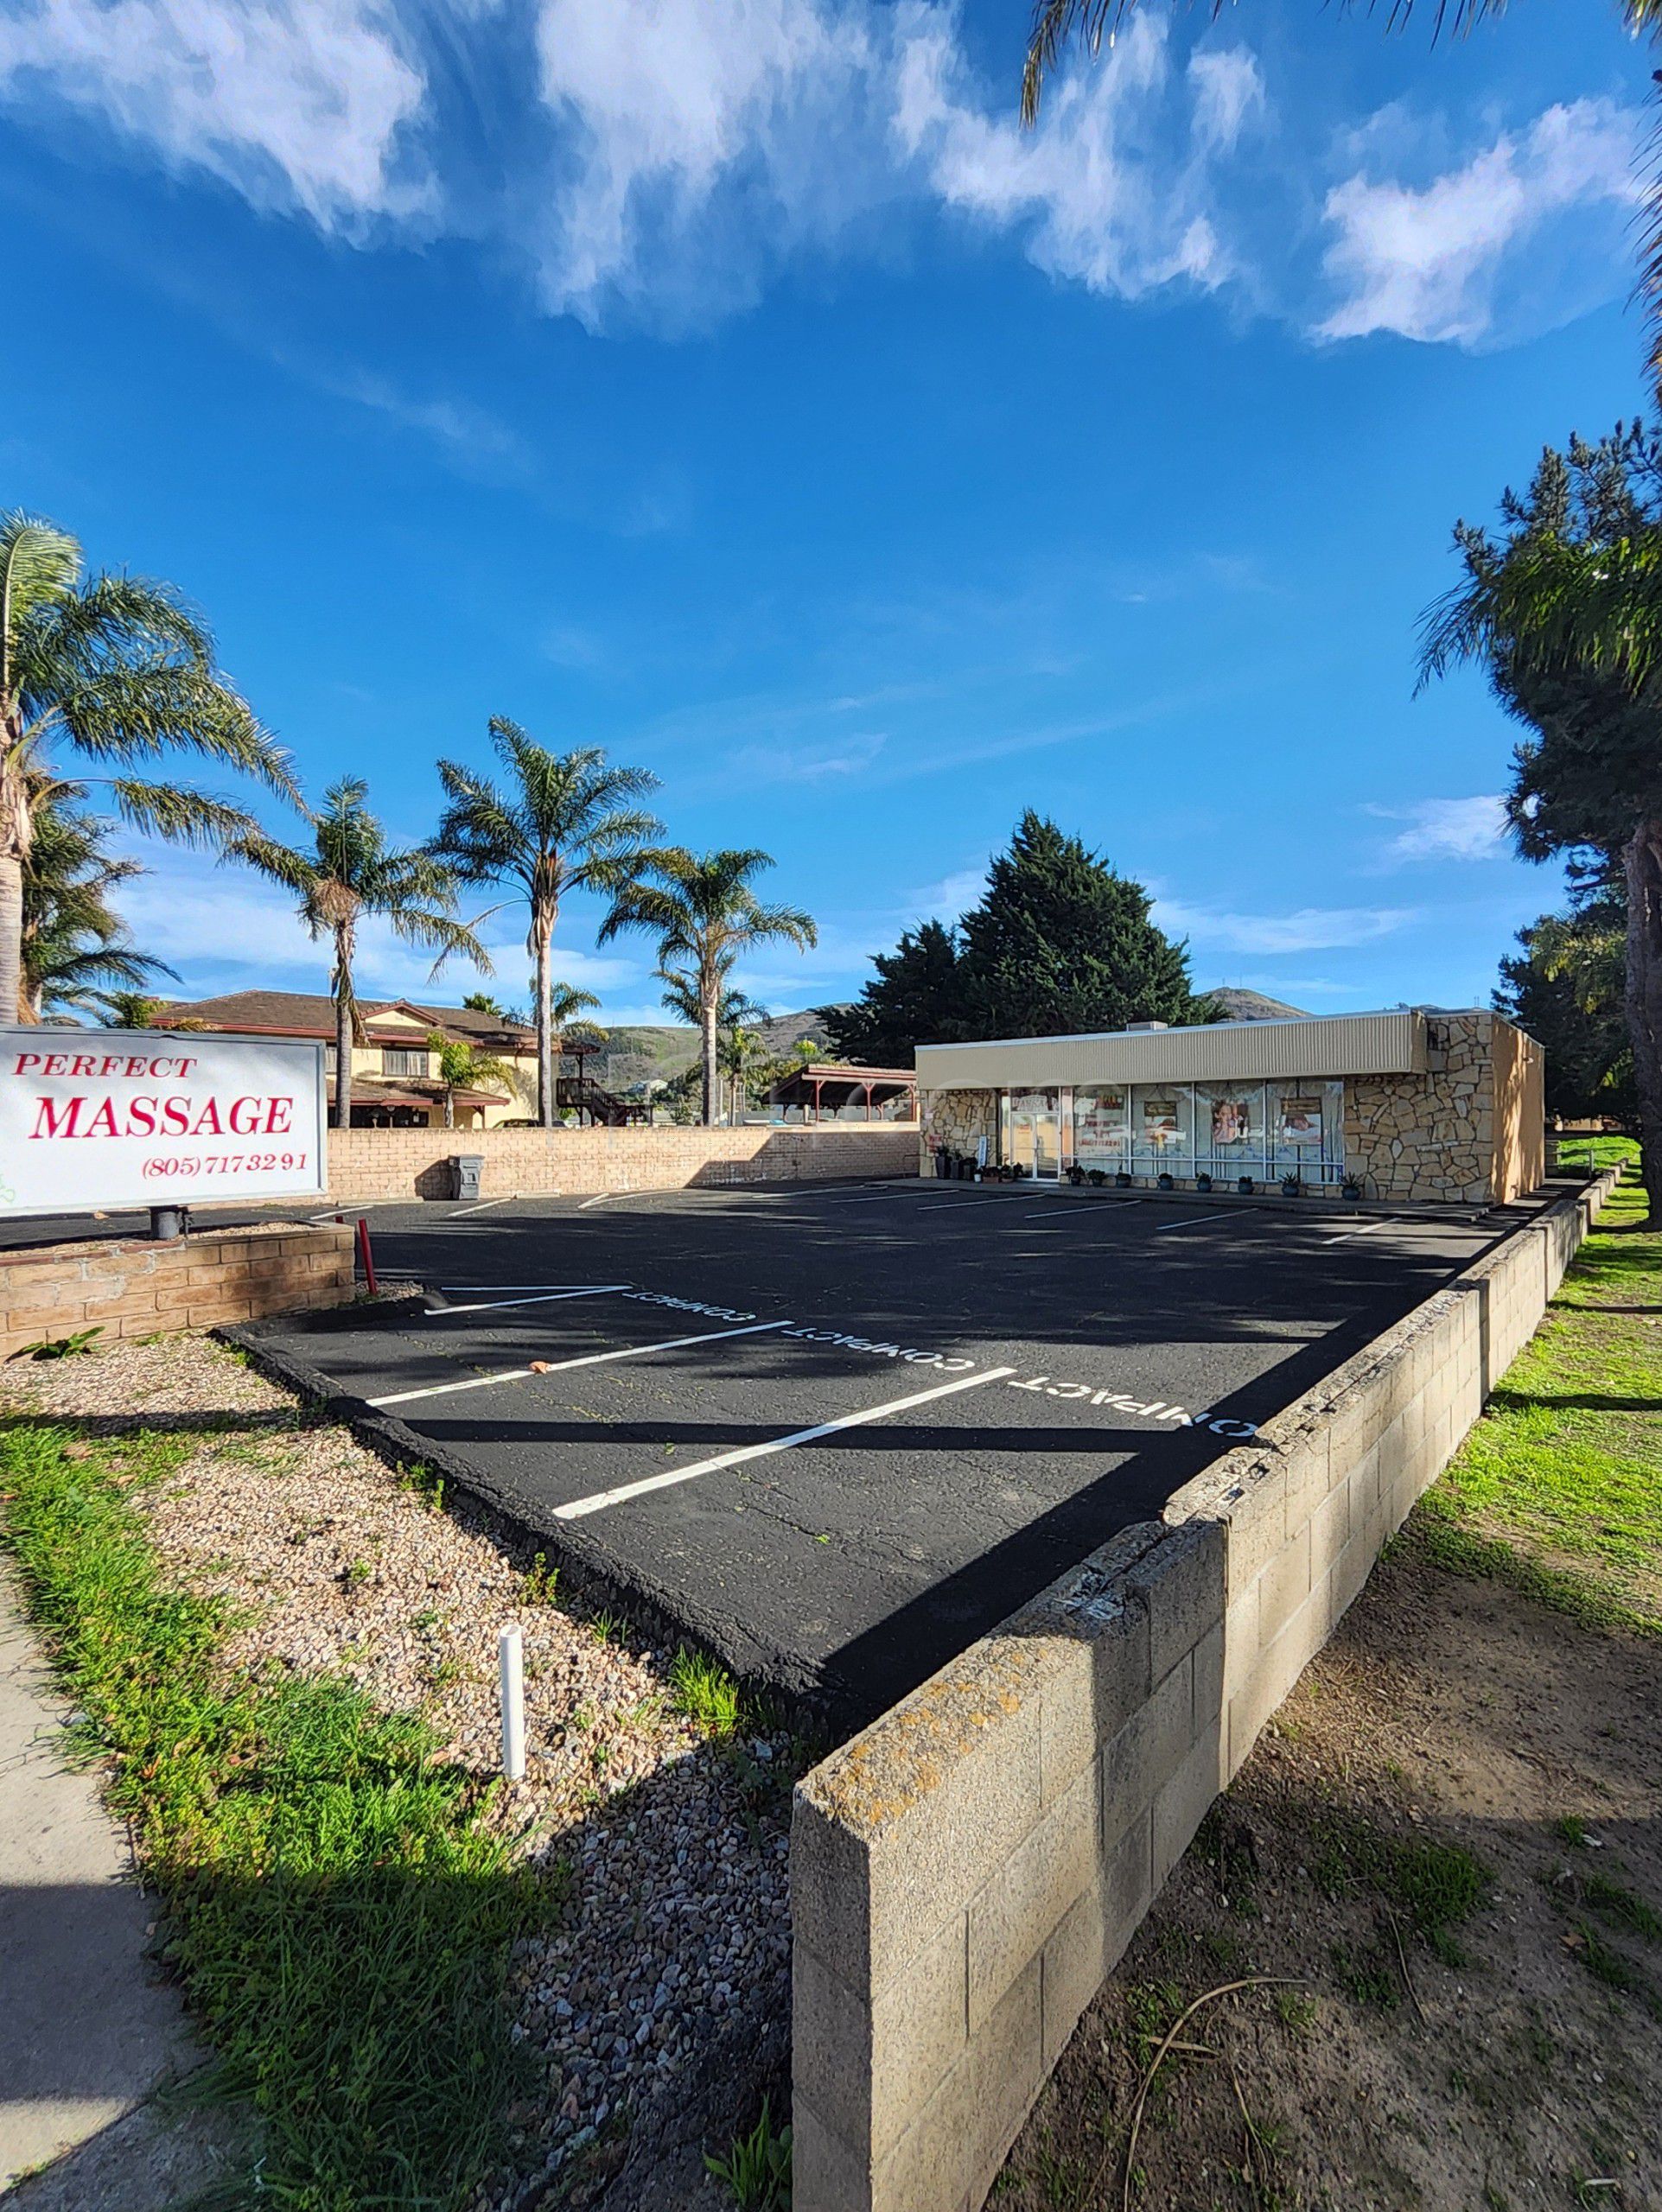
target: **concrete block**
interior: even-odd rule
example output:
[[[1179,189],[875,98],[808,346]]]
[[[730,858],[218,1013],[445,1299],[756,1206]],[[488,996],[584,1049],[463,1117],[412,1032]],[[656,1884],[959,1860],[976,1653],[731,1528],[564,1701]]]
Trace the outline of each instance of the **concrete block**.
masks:
[[[1315,1626],[1320,1616],[1331,1609],[1326,1599],[1318,1605],[1311,1599],[1288,1622],[1276,1640],[1261,1649],[1257,1667],[1229,1699],[1227,1770],[1231,1778],[1239,1772],[1264,1726],[1284,1700],[1321,1641]]]
[[[1325,1419],[1311,1424],[1289,1438],[1282,1454],[1285,1488],[1285,1526],[1290,1532],[1309,1521],[1331,1489],[1334,1478],[1330,1446],[1331,1430]]]
[[[1353,1482],[1347,1478],[1338,1483],[1317,1507],[1309,1524],[1310,1567],[1312,1586],[1326,1576],[1350,1539],[1352,1525]]]
[[[829,2126],[805,2095],[799,2082],[793,2082],[792,2099],[793,2203],[796,2212],[872,2212],[871,2169],[862,2145]]]
[[[1104,1974],[1111,1973],[1144,1918],[1153,1894],[1153,1810],[1151,1806],[1105,1852],[1100,1885],[1104,1928]]]
[[[1274,1642],[1286,1623],[1306,1600],[1311,1588],[1311,1543],[1309,1522],[1306,1520],[1268,1561],[1258,1580],[1259,1598],[1259,1639],[1261,1645]]]
[[[970,1904],[968,1914],[968,2012],[970,2033],[974,2037],[1029,1962],[1038,1957],[1060,1921],[1095,1880],[1098,1864],[1100,1777],[1094,1767],[1083,1770]]]
[[[1099,1610],[1090,1633],[1050,1637],[1039,1694],[1041,1710],[1041,1802],[1048,1807],[1088,1767],[1093,1765],[1102,1746],[1146,1699],[1149,1685],[1149,1611],[1142,1592],[1120,1594],[1111,1587],[1098,1601]]]
[[[1192,1673],[1192,1732],[1197,1739],[1218,1725],[1223,1705],[1225,1625],[1221,1620],[1202,1637],[1194,1649]]]
[[[1284,1476],[1277,1463],[1270,1460],[1254,1474],[1240,1497],[1231,1502],[1225,1510],[1228,1530],[1226,1591],[1231,1601],[1254,1580],[1283,1545],[1286,1532]]]
[[[952,1924],[902,1975],[870,2004],[850,1990],[837,1971],[800,1944],[794,1948],[793,1967],[793,2047],[797,2078],[807,2083],[815,2107],[844,2135],[869,2142],[873,2158],[880,2158],[901,2136],[965,2051],[967,2043],[965,1930],[961,1920]]]
[[[852,2199],[856,2212],[949,2212],[967,2200],[991,2129],[978,2099],[977,2052],[967,2050],[906,2132],[872,2170],[869,2200]],[[809,2205],[806,2212],[845,2212],[842,2202],[832,2200]],[[1034,2030],[1035,2047],[1039,2031],[1036,2018]]]
[[[1149,1682],[1156,1687],[1209,1630],[1220,1624],[1225,1610],[1227,1536],[1225,1527],[1216,1520],[1197,1520],[1173,1531],[1140,1560],[1125,1578],[1127,1586],[1141,1593],[1147,1604],[1149,1628]]]
[[[1106,1979],[1105,1950],[1106,1929],[1102,1888],[1098,1880],[1079,1897],[1049,1938],[1043,1951],[1041,1980],[1041,2056],[1047,2071],[1054,2066],[1081,2016]]]
[[[1023,1976],[1011,1987],[971,2048],[971,2061],[974,2079],[978,2155],[969,2176],[971,2193],[990,2188],[1046,2076],[1042,2050],[1041,1962],[1036,1956]],[[923,2200],[915,2196],[907,2202],[906,2212],[922,2212]]]
[[[1152,1884],[1156,1892],[1172,1867],[1181,1857],[1219,1790],[1219,1764],[1217,1740],[1203,1739],[1193,1746],[1187,1758],[1155,1797],[1152,1823]]]
[[[1187,1655],[1183,1662],[1173,1669],[1140,1710],[1105,1748],[1101,1760],[1102,1836],[1105,1846],[1111,1846],[1152,1802],[1164,1781],[1181,1765],[1193,1742],[1193,1655]]]

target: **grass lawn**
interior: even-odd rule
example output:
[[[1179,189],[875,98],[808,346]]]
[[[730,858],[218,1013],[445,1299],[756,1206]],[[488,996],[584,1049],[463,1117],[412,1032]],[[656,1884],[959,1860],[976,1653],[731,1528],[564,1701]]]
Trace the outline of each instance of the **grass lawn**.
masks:
[[[1503,1376],[1487,1410],[1410,1523],[1407,1541],[1422,1545],[1439,1563],[1461,1572],[1499,1576],[1590,1624],[1662,1634],[1662,1234],[1638,1228],[1646,1213],[1646,1196],[1635,1181],[1619,1185],[1564,1281],[1537,1335]]]
[[[109,1803],[131,1823],[142,1868],[167,1900],[169,1959],[217,2056],[192,2091],[252,2107],[259,2117],[259,2164],[238,2201],[303,2212],[460,2208],[501,2159],[514,2063],[502,1989],[509,1942],[548,1916],[558,1887],[519,1866],[482,1819],[489,1791],[433,1757],[431,1735],[419,1718],[380,1713],[350,1681],[331,1675],[229,1673],[217,1656],[233,1619],[222,1603],[174,1586],[161,1571],[136,1501],[177,1471],[194,1440],[149,1433],[92,1443],[27,1417],[0,1433],[0,1531],[20,1566],[29,1607],[79,1708],[78,1749],[105,1769]]]

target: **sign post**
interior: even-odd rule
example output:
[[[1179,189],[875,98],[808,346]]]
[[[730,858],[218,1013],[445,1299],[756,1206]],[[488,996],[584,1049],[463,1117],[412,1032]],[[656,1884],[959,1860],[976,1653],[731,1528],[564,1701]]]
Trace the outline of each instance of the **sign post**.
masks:
[[[0,1028],[0,1217],[150,1208],[153,1236],[176,1237],[189,1205],[322,1196],[327,1190],[325,1048],[299,1040],[167,1031],[94,1031],[41,1027]]]

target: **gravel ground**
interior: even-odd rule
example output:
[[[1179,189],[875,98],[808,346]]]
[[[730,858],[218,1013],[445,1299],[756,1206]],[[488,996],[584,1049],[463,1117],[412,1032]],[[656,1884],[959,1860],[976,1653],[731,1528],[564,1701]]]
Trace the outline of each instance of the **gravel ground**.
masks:
[[[552,1931],[519,1947],[511,1976],[519,2029],[543,2061],[543,2094],[516,2113],[523,2166],[488,2202],[500,2208],[559,2199],[576,2171],[590,2175],[583,2202],[635,2157],[629,2143],[678,2144],[696,2175],[699,2113],[710,2106],[724,2127],[742,2104],[744,2075],[778,2058],[788,2005],[788,1787],[794,1747],[784,1732],[712,1741],[673,1708],[669,1652],[643,1644],[608,1617],[554,1604],[536,1567],[465,1500],[438,1502],[419,1479],[399,1476],[337,1425],[311,1426],[293,1399],[212,1338],[188,1336],[115,1345],[92,1357],[8,1370],[11,1400],[99,1433],[125,1427],[207,1431],[181,1473],[143,1497],[156,1546],[188,1586],[226,1598],[244,1618],[226,1648],[227,1664],[344,1671],[386,1710],[421,1710],[439,1733],[446,1756],[485,1777],[499,1766],[495,1639],[515,1621],[524,1630],[528,1754],[525,1780],[500,1792],[492,1814],[533,1860],[570,1869],[570,1900]]]

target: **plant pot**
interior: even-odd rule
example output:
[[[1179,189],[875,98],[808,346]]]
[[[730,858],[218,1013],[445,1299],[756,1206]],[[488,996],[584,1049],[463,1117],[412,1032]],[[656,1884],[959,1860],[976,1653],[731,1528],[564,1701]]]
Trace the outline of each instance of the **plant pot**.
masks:
[[[1129,1188],[1132,1186],[1133,1179],[1128,1172],[1119,1171],[1115,1173],[1114,1181],[1116,1188]]]
[[[1255,1179],[1249,1175],[1243,1175],[1239,1178],[1236,1187],[1240,1195],[1250,1196],[1254,1194],[1256,1188]]]
[[[1156,1179],[1156,1187],[1162,1191],[1170,1191],[1175,1188],[1175,1179],[1169,1173],[1162,1172]]]
[[[1281,1187],[1282,1194],[1286,1197],[1296,1198],[1302,1194],[1302,1182],[1296,1174],[1289,1174],[1282,1178]]]
[[[1210,1173],[1202,1172],[1196,1175],[1194,1180],[1196,1191],[1201,1192],[1210,1192],[1213,1186],[1213,1179]]]
[[[1341,1187],[1341,1197],[1346,1202],[1352,1203],[1359,1202],[1362,1195],[1360,1185],[1347,1183]]]

